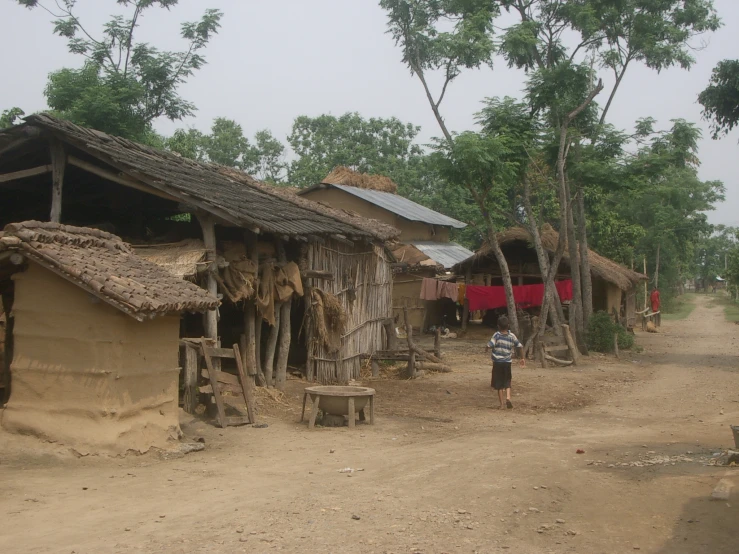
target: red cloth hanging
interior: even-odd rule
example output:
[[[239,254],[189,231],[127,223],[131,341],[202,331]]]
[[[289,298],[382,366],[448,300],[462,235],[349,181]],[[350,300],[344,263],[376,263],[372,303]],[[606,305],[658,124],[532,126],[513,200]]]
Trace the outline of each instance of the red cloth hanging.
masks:
[[[466,290],[466,296],[469,302],[469,310],[473,311],[494,309],[507,306],[504,286],[489,286],[467,285]],[[521,285],[513,287],[514,298],[517,305],[523,308],[542,306],[545,288],[543,284]],[[555,287],[562,301],[571,301],[573,296],[571,280],[555,281]]]

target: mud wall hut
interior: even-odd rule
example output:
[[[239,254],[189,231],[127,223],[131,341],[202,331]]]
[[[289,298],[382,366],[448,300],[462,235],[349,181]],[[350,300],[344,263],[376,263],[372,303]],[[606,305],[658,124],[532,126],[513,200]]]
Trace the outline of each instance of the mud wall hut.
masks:
[[[0,225],[31,219],[102,229],[121,236],[138,254],[162,266],[181,279],[192,281],[223,301],[217,310],[208,310],[203,316],[185,315],[181,322],[180,338],[204,338],[227,347],[240,342],[244,365],[250,377],[260,385],[283,387],[289,372],[301,371],[310,379],[339,383],[358,377],[358,358],[372,353],[384,340],[378,319],[391,317],[392,284],[387,246],[399,233],[389,225],[301,198],[288,190],[266,185],[235,169],[198,162],[86,128],[43,114],[26,117],[25,124],[0,132]],[[188,365],[183,372],[183,406],[192,412],[200,400],[201,368]],[[342,306],[336,317],[320,318],[317,295],[325,296],[323,306]],[[338,342],[327,342],[325,338],[339,336]]]
[[[180,313],[185,310],[201,312],[217,307],[217,299],[192,283],[178,279],[156,265],[139,258],[119,238],[105,232],[50,223],[26,222],[8,225],[0,238],[0,265],[5,276],[11,276],[14,288],[12,310],[13,328],[12,393],[1,418],[5,430],[33,435],[72,447],[78,452],[143,452],[152,447],[163,447],[180,436],[178,416],[179,344]]]
[[[420,295],[423,278],[451,278],[447,271],[455,264],[468,258],[473,253],[459,244],[450,241],[450,230],[465,228],[466,224],[437,212],[397,194],[398,185],[386,176],[360,173],[345,167],[336,167],[320,184],[298,192],[302,197],[369,218],[381,221],[399,230],[399,242],[391,249],[394,260],[393,291],[393,314],[396,321],[402,323],[404,307],[408,309],[412,327],[424,329],[433,324],[440,325],[445,313],[449,315],[449,324],[456,318],[456,310],[453,302],[421,300]]]

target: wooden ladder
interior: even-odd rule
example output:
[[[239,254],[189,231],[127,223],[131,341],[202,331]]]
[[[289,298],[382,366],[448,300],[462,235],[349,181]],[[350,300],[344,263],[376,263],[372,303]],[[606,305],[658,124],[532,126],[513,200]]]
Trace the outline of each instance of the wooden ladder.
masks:
[[[207,369],[203,369],[202,375],[210,380],[210,384],[200,388],[200,392],[213,394],[217,409],[217,419],[221,428],[229,426],[255,423],[254,406],[253,382],[246,376],[238,344],[234,344],[232,349],[211,347],[205,341],[201,341],[202,354],[204,358]],[[238,370],[238,376],[214,368],[213,358],[221,358],[234,359]],[[241,414],[237,416],[226,416],[225,405],[228,404]],[[237,396],[223,395],[224,392],[232,393]],[[247,414],[242,413],[245,405]]]

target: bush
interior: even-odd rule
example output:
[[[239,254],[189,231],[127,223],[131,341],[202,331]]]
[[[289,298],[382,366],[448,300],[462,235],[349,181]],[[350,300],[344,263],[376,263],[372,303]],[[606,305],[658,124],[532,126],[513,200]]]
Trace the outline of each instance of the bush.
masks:
[[[589,350],[608,353],[614,351],[614,334],[618,334],[618,341],[619,349],[629,349],[633,347],[634,343],[634,336],[626,331],[626,329],[620,325],[615,323],[612,318],[607,312],[600,311],[593,314],[589,321],[586,340]]]

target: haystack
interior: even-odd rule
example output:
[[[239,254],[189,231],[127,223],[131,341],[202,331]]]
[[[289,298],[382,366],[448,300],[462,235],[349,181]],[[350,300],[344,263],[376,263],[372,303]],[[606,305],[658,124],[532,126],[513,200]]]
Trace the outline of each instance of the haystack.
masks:
[[[351,186],[352,187],[396,194],[398,189],[398,185],[388,177],[381,175],[376,175],[357,172],[345,166],[337,166],[322,182],[326,184]]]

